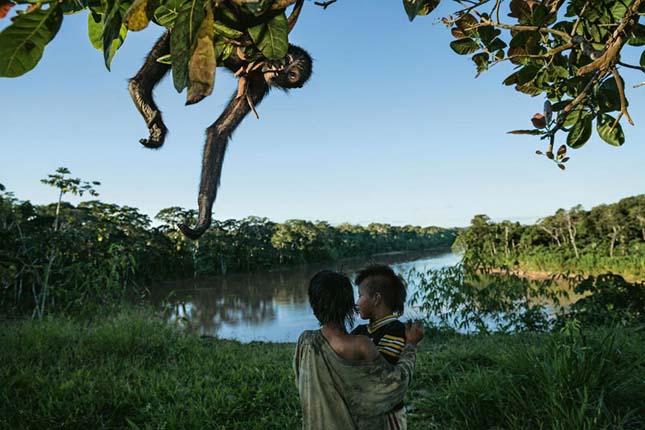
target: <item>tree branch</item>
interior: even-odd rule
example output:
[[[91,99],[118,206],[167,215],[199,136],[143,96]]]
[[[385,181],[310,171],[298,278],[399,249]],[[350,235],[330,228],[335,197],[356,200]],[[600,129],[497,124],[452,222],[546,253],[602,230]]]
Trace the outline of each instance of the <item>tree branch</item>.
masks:
[[[600,71],[601,77],[607,74],[613,68],[617,61],[621,50],[627,39],[623,33],[626,27],[633,24],[638,21],[638,18],[634,19],[638,14],[639,8],[643,0],[634,0],[621,22],[607,42],[603,54],[599,57],[595,59],[589,64],[579,69],[576,75],[580,76],[596,70]]]
[[[293,9],[291,13],[288,18],[288,32],[290,33],[295,26],[299,17],[301,11],[304,3],[304,0],[297,0]]]
[[[627,103],[624,91],[624,85],[618,70],[614,67],[612,71],[618,90],[620,98],[621,108],[621,115],[624,115],[627,119],[630,125],[635,125],[629,114],[627,110]],[[615,128],[615,127],[620,119],[619,115],[611,129]]]

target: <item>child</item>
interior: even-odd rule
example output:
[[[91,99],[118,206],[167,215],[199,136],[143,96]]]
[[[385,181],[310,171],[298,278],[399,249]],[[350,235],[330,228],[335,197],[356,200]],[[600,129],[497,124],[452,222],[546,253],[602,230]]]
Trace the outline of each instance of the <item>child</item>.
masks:
[[[423,328],[421,324],[409,324],[406,332],[407,344],[397,364],[393,366],[380,359],[378,351],[370,339],[364,336],[349,335],[346,330],[355,315],[354,293],[351,281],[345,275],[327,270],[317,273],[310,281],[308,291],[309,300],[313,313],[322,327],[318,330],[305,330],[299,338],[294,356],[294,369],[300,400],[304,430],[385,430],[390,428],[385,415],[402,401],[413,374],[416,360],[416,345],[423,339]]]
[[[359,271],[355,279],[359,294],[357,306],[361,319],[369,319],[369,324],[360,325],[353,330],[351,334],[369,336],[385,359],[392,364],[396,364],[405,346],[405,326],[397,317],[403,314],[406,297],[406,284],[388,265],[371,265]],[[385,415],[390,429],[403,430],[407,428],[405,410],[402,402],[390,412]]]

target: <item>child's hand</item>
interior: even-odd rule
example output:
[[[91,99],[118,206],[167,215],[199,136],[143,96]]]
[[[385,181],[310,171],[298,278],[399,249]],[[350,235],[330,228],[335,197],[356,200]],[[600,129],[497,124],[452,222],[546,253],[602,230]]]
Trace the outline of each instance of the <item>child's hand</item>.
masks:
[[[415,321],[413,324],[412,321],[408,321],[406,325],[405,335],[406,337],[406,342],[415,345],[419,343],[423,339],[424,335],[424,330],[423,325],[421,321]]]

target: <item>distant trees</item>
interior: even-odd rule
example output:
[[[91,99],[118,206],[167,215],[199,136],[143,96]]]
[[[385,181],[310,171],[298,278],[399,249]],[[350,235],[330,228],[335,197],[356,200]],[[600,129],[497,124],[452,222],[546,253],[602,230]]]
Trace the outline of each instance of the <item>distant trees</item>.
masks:
[[[645,276],[645,194],[623,199],[616,203],[599,205],[586,212],[579,204],[568,210],[560,209],[552,215],[541,219],[534,225],[523,225],[506,221],[494,223],[485,215],[476,215],[471,222],[471,226],[460,233],[454,245],[463,250],[468,258],[477,259],[484,258],[499,265],[520,266],[530,269],[554,271],[579,270],[597,272],[603,270],[612,270],[638,277]]]
[[[198,241],[188,241],[176,228],[177,223],[194,221],[197,212],[176,207],[164,208],[155,217],[158,225],[136,208],[101,202],[97,200],[85,201],[75,206],[63,201],[63,196],[68,193],[97,195],[94,187],[99,184],[70,177],[69,170],[62,168],[42,182],[59,188],[58,202],[46,205],[33,205],[27,201],[21,201],[0,186],[0,312],[33,312],[40,317],[48,310],[74,313],[83,311],[91,312],[127,297],[144,293],[143,285],[155,280],[202,275],[217,275],[235,271],[254,271],[281,264],[308,263],[381,252],[449,248],[456,237],[456,230],[413,226],[397,227],[384,224],[371,224],[367,227],[345,224],[336,227],[321,221],[289,220],[283,223],[275,223],[266,218],[252,216],[239,220],[232,219],[214,222],[211,229]]]

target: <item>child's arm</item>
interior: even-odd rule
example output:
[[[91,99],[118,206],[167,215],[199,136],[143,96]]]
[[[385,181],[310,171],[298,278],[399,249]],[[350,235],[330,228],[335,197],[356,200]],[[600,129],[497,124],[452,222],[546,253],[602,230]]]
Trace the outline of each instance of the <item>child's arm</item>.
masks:
[[[398,321],[390,326],[388,331],[379,341],[377,345],[377,349],[390,363],[395,364],[399,359],[405,347],[406,343],[405,325]]]

